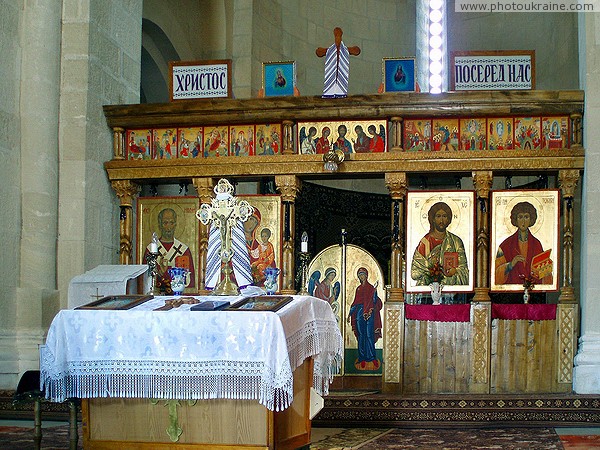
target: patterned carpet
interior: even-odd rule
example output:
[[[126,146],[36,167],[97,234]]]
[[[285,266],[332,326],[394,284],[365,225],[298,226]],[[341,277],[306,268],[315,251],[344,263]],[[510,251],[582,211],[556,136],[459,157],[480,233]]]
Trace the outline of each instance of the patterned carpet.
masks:
[[[441,450],[495,449],[502,450],[524,449],[531,450],[546,450],[563,449],[567,450],[600,449],[600,435],[560,435],[552,428],[532,428],[444,429],[397,429],[352,428],[350,429],[336,429],[335,433],[329,434],[323,430],[315,429],[313,435],[324,435],[325,437],[312,443],[310,450],[371,450],[394,449],[403,450],[418,449]]]
[[[447,450],[490,449],[506,450],[521,449],[534,450],[538,449],[551,450],[557,449],[576,450],[584,450],[600,449],[600,435],[558,435],[553,428],[510,428],[468,429],[399,429],[369,428],[323,429],[314,428],[313,433],[313,441],[309,450],[371,450],[394,449],[408,450],[413,449]],[[34,450],[32,427],[0,426],[0,448],[4,450]],[[41,448],[45,450],[61,450],[69,448],[68,425],[60,425],[43,429]],[[78,449],[82,449],[82,441],[79,437]],[[81,436],[81,424],[78,435]]]
[[[0,426],[0,448],[3,450],[31,450],[35,449],[32,427]],[[68,425],[61,425],[42,429],[42,436],[41,449],[46,450],[62,450],[69,449],[69,429]],[[83,449],[82,441],[79,437],[78,444],[78,449]],[[79,428],[79,436],[81,436],[82,431],[80,423]]]

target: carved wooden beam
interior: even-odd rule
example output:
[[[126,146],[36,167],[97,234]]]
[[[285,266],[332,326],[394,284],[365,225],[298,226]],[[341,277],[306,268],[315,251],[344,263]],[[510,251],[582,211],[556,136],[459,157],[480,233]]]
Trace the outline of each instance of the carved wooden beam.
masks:
[[[125,139],[124,135],[125,129],[117,126],[113,128],[113,154],[115,160],[122,160],[126,159],[125,150]]]
[[[390,117],[391,128],[393,133],[391,139],[391,145],[390,150],[395,152],[399,152],[403,151],[402,142],[402,123],[403,119],[400,117]]]
[[[564,170],[559,171],[558,184],[562,194],[564,216],[563,231],[563,256],[562,261],[563,279],[559,301],[561,303],[571,303],[576,301],[574,294],[573,283],[574,251],[574,244],[573,240],[574,234],[574,220],[573,201],[580,174],[578,170]]]
[[[490,240],[489,219],[489,198],[493,180],[493,173],[490,171],[472,172],[473,182],[477,195],[477,215],[476,220],[477,226],[476,249],[476,262],[475,269],[476,280],[474,301],[485,302],[489,302],[491,299],[489,295],[489,244]]]
[[[301,182],[299,178],[294,175],[281,175],[275,177],[275,183],[282,196],[282,200],[284,208],[284,219],[283,253],[282,282],[280,292],[283,294],[295,294],[296,292],[294,284],[295,264],[294,250],[295,246],[295,237],[292,232],[295,228],[295,202],[297,195],[301,188]]]
[[[132,264],[133,246],[132,206],[135,198],[140,192],[141,186],[129,180],[117,180],[110,183],[119,199],[121,208],[120,215],[120,235],[119,256],[120,264]]]
[[[289,120],[283,120],[283,137],[282,150],[282,154],[294,154],[294,149],[293,128],[294,122]]]
[[[207,254],[208,248],[208,225],[204,225],[200,221],[199,226],[199,244],[198,267],[198,287],[200,293],[206,293],[205,283]],[[210,203],[214,195],[214,188],[215,184],[213,178],[193,178],[192,181],[195,187],[201,203]]]
[[[404,209],[404,202],[408,188],[408,179],[406,173],[385,173],[385,182],[392,199],[391,221],[392,233],[390,269],[391,274],[388,301],[404,302],[404,292],[402,286],[402,270],[405,252],[403,247],[405,226]]]

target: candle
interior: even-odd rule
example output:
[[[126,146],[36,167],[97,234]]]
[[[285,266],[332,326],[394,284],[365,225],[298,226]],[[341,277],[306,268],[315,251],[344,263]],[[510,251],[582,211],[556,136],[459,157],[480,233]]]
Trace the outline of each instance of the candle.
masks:
[[[303,232],[301,239],[301,252],[306,253],[308,252],[308,236],[306,232]]]
[[[149,246],[149,251],[152,253],[158,253],[158,244],[154,241],[152,241]]]

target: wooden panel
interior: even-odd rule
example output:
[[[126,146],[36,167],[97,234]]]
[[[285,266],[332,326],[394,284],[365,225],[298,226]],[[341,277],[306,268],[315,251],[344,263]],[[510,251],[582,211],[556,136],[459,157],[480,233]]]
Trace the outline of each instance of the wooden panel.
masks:
[[[471,328],[470,322],[435,322],[411,320],[405,320],[404,350],[403,393],[407,394],[422,393],[468,393],[471,376],[470,342]]]
[[[306,360],[294,373],[294,400],[289,408],[281,412],[271,412],[256,401],[219,399],[192,401],[181,400],[175,401],[140,399],[102,398],[83,400],[82,405],[83,437],[85,449],[119,449],[123,448],[152,450],[167,449],[271,449],[275,448],[284,450],[297,448],[310,443],[309,399],[312,382],[312,360]],[[174,416],[181,431],[179,438],[173,442],[167,432]]]
[[[311,97],[307,96],[257,99],[217,99],[157,104],[104,105],[104,112],[109,127],[136,128],[170,126],[177,124],[181,126],[213,125],[250,122],[259,123],[279,122],[283,119],[299,121],[306,120],[321,120],[356,119],[387,117],[420,118],[430,116],[446,117],[459,115],[464,117],[488,115],[506,116],[519,115],[569,115],[575,113],[583,114],[584,91],[549,91],[535,90],[531,91],[448,92],[439,94],[409,93],[394,93],[350,96],[332,101],[319,96]]]
[[[267,410],[257,402],[213,399],[213,400],[199,401],[192,405],[185,401],[179,401],[181,406],[177,407],[178,422],[182,432],[179,443],[210,443],[267,445],[266,427],[267,421]],[[153,405],[149,399],[90,399],[90,440],[102,440],[154,442],[171,442],[166,432],[169,425],[169,410],[164,399]]]
[[[339,172],[347,176],[353,175],[380,174],[395,172],[426,172],[459,171],[463,172],[495,170],[535,170],[548,171],[564,169],[584,169],[584,153],[582,149],[552,149],[548,150],[504,150],[500,158],[497,151],[457,152],[414,152],[401,152],[354,154],[340,165]],[[323,164],[322,155],[305,155],[292,154],[254,157],[236,157],[150,160],[146,161],[118,160],[106,161],[104,166],[111,181],[124,179],[146,181],[150,179],[162,182],[173,182],[180,179],[191,179],[195,177],[218,177],[229,176],[237,178],[294,174],[299,176],[306,175],[323,174]]]
[[[275,419],[275,442],[278,442],[277,448],[282,450],[298,448],[310,442],[311,421],[310,420],[310,387],[312,386],[313,368],[312,359],[306,361],[298,368],[294,372],[294,400],[290,407],[280,412],[274,413]]]
[[[557,339],[556,321],[500,320],[493,320],[492,345],[491,386],[489,390],[493,393],[552,393],[556,388],[557,371],[556,373]]]
[[[491,327],[491,302],[480,302],[471,304],[471,319],[472,327],[468,351],[470,355],[472,370],[468,388],[470,393],[490,393],[490,371],[491,357],[490,352],[491,335],[493,331]]]

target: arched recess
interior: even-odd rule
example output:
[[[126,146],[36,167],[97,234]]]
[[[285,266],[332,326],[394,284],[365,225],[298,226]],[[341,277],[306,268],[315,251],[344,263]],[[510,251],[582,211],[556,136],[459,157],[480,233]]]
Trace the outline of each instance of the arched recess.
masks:
[[[169,61],[179,61],[180,58],[178,53],[168,37],[158,25],[147,19],[142,19],[142,43],[141,66],[140,97],[140,103],[164,103],[169,102],[170,98],[169,91]]]

